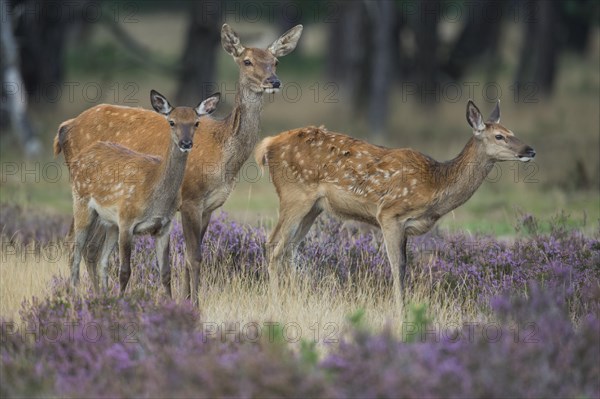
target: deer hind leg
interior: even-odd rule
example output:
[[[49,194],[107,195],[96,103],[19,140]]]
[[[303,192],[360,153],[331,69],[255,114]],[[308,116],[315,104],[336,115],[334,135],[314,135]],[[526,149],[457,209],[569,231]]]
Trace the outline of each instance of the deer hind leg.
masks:
[[[208,227],[212,213],[208,211],[204,212],[196,206],[191,206],[181,207],[183,229],[186,246],[186,266],[184,289],[184,295],[186,299],[191,299],[193,305],[198,307],[198,294],[199,278],[202,261],[202,245],[203,239]]]
[[[171,283],[171,275],[170,252],[170,233],[171,229],[161,236],[156,237],[156,248],[155,250],[160,271],[162,284],[165,289],[166,295],[170,298],[172,298]]]
[[[74,206],[74,215],[73,232],[74,246],[71,258],[71,283],[74,287],[78,286],[80,277],[79,268],[82,256],[82,252],[88,236],[91,224],[97,216],[96,211],[91,211],[82,203],[76,203]]]
[[[108,268],[110,256],[112,253],[117,243],[119,235],[118,228],[115,226],[111,226],[106,228],[106,234],[104,238],[103,245],[100,258],[100,283],[102,291],[106,292],[108,288]]]
[[[267,252],[269,261],[268,270],[270,283],[271,293],[276,296],[279,290],[279,279],[280,265],[285,257],[288,261],[293,253],[293,248],[305,235],[320,212],[314,201],[286,202],[282,201],[280,208],[280,213],[278,222],[267,243]]]
[[[396,306],[399,310],[403,304],[404,281],[407,260],[406,255],[407,236],[402,223],[394,217],[388,217],[379,215],[378,219],[383,233],[386,250],[392,273],[393,281],[394,298]]]
[[[125,225],[119,225],[118,243],[119,243],[120,272],[119,274],[120,290],[121,295],[124,293],[131,275],[131,264],[130,266],[132,247],[132,233],[129,226]]]
[[[304,238],[312,226],[317,217],[321,214],[322,210],[315,204],[314,204],[310,211],[303,217],[300,223],[299,227],[296,231],[291,240],[291,245],[287,247],[293,250],[293,249],[298,247],[300,243]],[[292,267],[296,268],[298,266],[293,263],[293,252],[289,252],[285,254],[286,258],[292,262]]]
[[[100,261],[102,254],[102,250],[105,245],[106,236],[108,233],[108,228],[101,222],[99,218],[96,218],[90,225],[89,232],[86,243],[83,250],[83,256],[89,276],[92,281],[95,291],[98,292],[98,264]]]

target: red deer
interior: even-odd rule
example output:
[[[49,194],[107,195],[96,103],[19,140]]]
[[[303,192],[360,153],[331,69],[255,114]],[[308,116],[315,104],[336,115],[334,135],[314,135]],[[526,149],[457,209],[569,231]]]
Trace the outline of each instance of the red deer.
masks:
[[[222,120],[202,117],[196,144],[190,154],[182,187],[182,203],[180,208],[187,255],[184,291],[185,296],[197,306],[199,274],[202,259],[201,244],[213,212],[225,203],[236,183],[236,175],[253,150],[258,140],[259,122],[263,104],[263,94],[277,91],[282,84],[276,74],[278,59],[294,50],[302,32],[302,26],[298,25],[282,35],[266,49],[244,47],[236,33],[226,24],[222,26],[221,39],[223,47],[233,58],[240,70],[235,105],[230,115]],[[55,142],[55,155],[63,150],[67,163],[91,143],[99,141],[112,141],[146,154],[159,154],[165,146],[169,126],[164,118],[154,112],[142,109],[102,104],[88,109],[75,118],[64,122],[60,127]],[[171,297],[171,271],[169,261],[169,246],[168,239],[163,243],[157,243],[156,251],[162,279],[167,295]],[[99,254],[86,253],[85,259],[94,281],[95,267]],[[107,229],[96,222],[94,236],[102,243]]]
[[[439,218],[467,201],[482,183],[496,162],[513,160],[530,161],[535,155],[535,151],[514,136],[512,132],[500,124],[499,102],[486,123],[474,102],[469,101],[467,107],[467,120],[473,130],[473,135],[459,155],[451,161],[439,162],[413,149],[394,149],[377,146],[341,134],[330,132],[324,128],[308,127],[287,131],[273,137],[266,138],[256,147],[256,162],[268,167],[280,201],[279,220],[268,241],[270,255],[268,268],[272,291],[277,293],[279,267],[283,259],[290,260],[293,245],[298,244],[308,232],[316,217],[323,211],[345,218],[366,222],[381,228],[393,278],[395,303],[401,303],[407,259],[406,254],[407,237],[428,232]]]
[[[181,188],[189,152],[192,150],[194,134],[200,123],[200,116],[211,113],[216,109],[220,96],[216,94],[201,102],[196,108],[186,107],[173,108],[163,96],[152,89],[150,99],[154,109],[165,118],[170,126],[170,132],[162,132],[171,140],[164,142],[166,154],[161,158],[133,151],[119,144],[103,141],[94,143],[72,158],[68,166],[71,173],[74,216],[74,247],[71,263],[71,281],[75,287],[79,281],[79,268],[82,250],[94,221],[98,220],[108,231],[103,245],[100,275],[103,290],[107,288],[107,269],[109,256],[118,240],[120,260],[120,292],[124,293],[131,274],[130,264],[132,236],[136,234],[150,234],[157,237],[159,241],[169,234],[171,223],[181,202]],[[125,178],[120,176],[125,166],[133,166],[134,173]]]

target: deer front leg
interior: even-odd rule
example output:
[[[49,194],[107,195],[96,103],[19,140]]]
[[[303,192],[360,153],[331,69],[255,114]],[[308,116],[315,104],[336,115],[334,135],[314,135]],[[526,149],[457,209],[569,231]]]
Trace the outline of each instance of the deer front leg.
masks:
[[[198,307],[198,295],[199,277],[202,261],[202,244],[211,216],[212,212],[203,212],[196,206],[182,206],[181,210],[184,238],[186,245],[186,267],[184,287],[184,295],[186,299],[191,299],[193,305]]]
[[[131,266],[130,268],[132,245],[132,237],[131,232],[129,226],[119,226],[119,246],[120,268],[119,278],[120,284],[120,294],[123,295],[127,286],[131,273]]]
[[[165,289],[166,295],[170,298],[172,298],[171,281],[170,247],[170,229],[164,234],[156,238],[156,253],[160,271],[162,284]]]
[[[405,276],[407,259],[406,254],[407,236],[402,223],[401,223],[394,217],[389,218],[380,216],[379,221],[383,233],[386,250],[392,273],[393,281],[394,298],[397,309],[400,309],[403,303],[404,280]]]

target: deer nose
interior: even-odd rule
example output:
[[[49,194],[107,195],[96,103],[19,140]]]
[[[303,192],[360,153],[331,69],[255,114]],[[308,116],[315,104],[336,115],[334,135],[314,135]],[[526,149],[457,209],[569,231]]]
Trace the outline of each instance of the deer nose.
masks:
[[[275,78],[274,76],[267,79],[267,82],[271,84],[273,88],[280,88],[281,84],[280,80],[276,77]]]
[[[534,158],[536,154],[536,151],[531,147],[527,147],[525,151],[526,155],[531,158]]]
[[[188,150],[192,148],[193,144],[194,143],[190,140],[180,140],[179,144],[180,148],[184,150]]]

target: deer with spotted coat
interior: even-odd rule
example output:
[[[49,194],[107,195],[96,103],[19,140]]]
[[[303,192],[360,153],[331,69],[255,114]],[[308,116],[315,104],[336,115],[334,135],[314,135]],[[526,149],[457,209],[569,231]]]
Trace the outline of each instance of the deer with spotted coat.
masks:
[[[202,261],[202,241],[213,212],[224,204],[237,182],[236,176],[243,164],[250,156],[258,140],[259,125],[264,99],[263,94],[279,91],[281,84],[276,72],[279,57],[285,56],[294,50],[302,32],[302,25],[298,25],[286,32],[265,49],[242,46],[238,35],[225,23],[221,31],[221,43],[226,52],[232,56],[239,68],[239,79],[234,107],[231,113],[222,120],[205,117],[201,121],[195,146],[190,153],[182,186],[182,203],[180,208],[186,251],[186,260],[184,294],[194,305],[198,304],[199,273]],[[67,163],[92,143],[103,140],[117,142],[133,150],[148,154],[159,154],[166,140],[165,132],[170,128],[164,119],[154,112],[138,108],[102,104],[85,111],[75,118],[64,122],[60,127],[54,142],[55,155],[63,151]],[[167,295],[171,297],[171,270],[169,262],[169,240],[167,236],[155,244],[162,282]],[[91,251],[91,247],[101,247],[108,230],[101,224],[96,222],[92,234],[95,245],[86,246],[85,258],[92,280],[95,280],[96,265],[101,254]]]
[[[398,305],[402,303],[405,273],[407,261],[406,248],[408,236],[421,235],[431,229],[438,219],[467,201],[482,183],[496,162],[513,160],[530,161],[535,155],[535,151],[521,141],[508,129],[500,124],[499,101],[486,123],[473,101],[468,101],[466,117],[474,133],[460,154],[452,160],[442,163],[412,149],[394,149],[377,146],[341,134],[330,132],[322,127],[307,127],[288,131],[264,139],[257,147],[255,154],[258,165],[267,166],[280,201],[278,222],[268,240],[269,258],[268,269],[272,292],[277,293],[279,268],[283,260],[291,261],[293,247],[302,240],[319,214],[324,211],[340,217],[365,222],[381,228],[393,278],[394,299]]]
[[[162,158],[133,151],[119,144],[104,141],[94,143],[72,159],[68,165],[72,180],[74,219],[74,248],[71,261],[71,281],[73,286],[77,286],[79,281],[79,267],[82,252],[91,228],[96,220],[103,224],[108,232],[102,248],[100,277],[102,288],[106,291],[108,282],[107,271],[109,257],[118,240],[120,264],[120,292],[124,293],[131,274],[130,263],[132,235],[148,234],[161,238],[169,235],[172,220],[181,202],[180,190],[189,153],[192,148],[194,135],[202,115],[209,114],[215,110],[220,98],[218,93],[209,97],[196,107],[172,107],[164,96],[152,89],[151,100],[153,108],[167,120],[170,126],[170,132],[165,132],[170,139],[166,146],[166,154]],[[123,177],[123,170],[129,167],[133,172]]]

